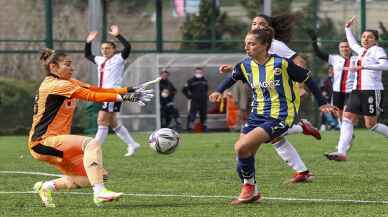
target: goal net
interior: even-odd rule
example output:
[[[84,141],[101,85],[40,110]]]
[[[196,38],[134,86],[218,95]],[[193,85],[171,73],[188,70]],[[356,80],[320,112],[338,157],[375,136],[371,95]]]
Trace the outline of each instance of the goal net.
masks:
[[[182,89],[187,80],[192,77],[196,67],[203,67],[205,72],[205,77],[208,81],[209,87],[209,91],[214,90],[216,86],[224,77],[218,73],[218,67],[222,64],[235,64],[245,56],[242,54],[146,54],[134,60],[125,71],[124,80],[124,85],[135,85],[157,78],[161,70],[168,70],[170,75],[169,79],[174,85],[177,90],[175,98],[175,104],[180,112],[181,122],[185,123],[188,109],[188,101],[182,93]],[[121,110],[120,117],[124,125],[131,131],[152,131],[160,128],[160,109],[159,86],[157,84],[149,88],[154,88],[155,94],[155,98],[145,106],[141,107],[135,104],[123,104]],[[210,102],[208,108],[212,108]]]

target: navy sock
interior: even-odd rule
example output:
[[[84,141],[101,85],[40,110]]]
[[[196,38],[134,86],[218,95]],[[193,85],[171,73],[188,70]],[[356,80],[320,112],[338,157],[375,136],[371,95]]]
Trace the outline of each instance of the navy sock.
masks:
[[[242,183],[244,182],[244,179],[250,179],[255,178],[255,160],[254,156],[251,156],[247,158],[238,158],[237,167],[237,171],[239,176]]]

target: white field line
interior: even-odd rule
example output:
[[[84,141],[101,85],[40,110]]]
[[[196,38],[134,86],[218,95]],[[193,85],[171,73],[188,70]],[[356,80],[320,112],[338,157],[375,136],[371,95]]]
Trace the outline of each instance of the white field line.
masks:
[[[363,200],[341,199],[334,199],[312,198],[298,198],[276,197],[263,197],[262,200],[275,201],[289,201],[304,202],[327,203],[343,203],[366,204],[388,204],[388,201],[380,200]],[[219,195],[200,195],[178,194],[157,194],[135,193],[126,193],[122,194],[125,196],[148,197],[166,197],[189,198],[219,198],[230,199],[234,198],[233,196]],[[0,191],[0,195],[3,194],[34,194],[37,192],[29,191],[20,192],[18,191]],[[55,192],[58,194],[86,195],[92,195],[92,193],[82,192]]]
[[[56,177],[62,177],[62,175],[58,174],[54,174],[41,172],[37,172],[21,171],[0,171],[0,174],[18,174],[35,175],[45,176]]]
[[[313,198],[299,198],[277,197],[262,197],[263,200],[282,201],[297,201],[329,203],[344,203],[367,204],[388,204],[388,201],[384,200],[364,200],[342,199],[335,199]],[[201,195],[179,194],[160,194],[138,193],[124,193],[123,195],[127,196],[146,197],[166,197],[189,198],[220,198],[231,199],[235,196],[219,195]],[[14,171],[0,171],[0,173],[7,174],[20,174],[35,175],[39,175],[57,177],[61,177],[61,175],[57,174],[46,173],[38,172]],[[0,191],[0,195],[3,194],[34,194],[37,192],[31,191]],[[82,192],[55,192],[61,194],[86,195],[92,195],[92,193]]]

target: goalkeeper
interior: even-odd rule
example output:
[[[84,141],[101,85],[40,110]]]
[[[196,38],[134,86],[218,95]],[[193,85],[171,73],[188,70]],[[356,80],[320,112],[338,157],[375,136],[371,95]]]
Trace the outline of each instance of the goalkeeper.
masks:
[[[103,166],[101,144],[100,140],[84,136],[72,135],[70,133],[73,115],[76,105],[76,99],[98,102],[117,102],[126,101],[133,102],[144,105],[145,102],[150,101],[153,96],[151,90],[144,90],[143,88],[129,87],[108,89],[95,87],[72,78],[73,70],[71,58],[64,53],[57,52],[47,49],[42,52],[40,59],[42,65],[47,73],[38,90],[35,99],[33,121],[28,141],[28,147],[31,154],[35,159],[45,162],[54,166],[63,173],[63,177],[45,182],[36,182],[33,189],[38,192],[41,199],[45,207],[55,207],[52,197],[52,193],[58,190],[92,186],[94,194],[94,203],[98,206],[105,202],[109,202],[119,198],[122,193],[117,193],[106,189],[103,182],[103,176],[105,172]]]

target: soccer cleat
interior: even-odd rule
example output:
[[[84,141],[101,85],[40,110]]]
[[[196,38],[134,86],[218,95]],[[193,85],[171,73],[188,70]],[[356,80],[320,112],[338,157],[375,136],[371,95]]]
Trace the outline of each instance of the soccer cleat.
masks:
[[[318,140],[321,140],[321,135],[319,130],[312,125],[309,121],[305,119],[301,119],[300,122],[300,124],[303,129],[303,134],[307,135],[311,135],[312,136]]]
[[[330,153],[325,153],[324,155],[328,160],[341,161],[347,161],[347,156],[343,154],[336,152],[332,152]]]
[[[52,196],[53,192],[51,189],[47,189],[43,188],[43,181],[42,181],[35,183],[33,189],[34,192],[38,193],[44,206],[50,208],[54,208],[56,207],[54,203],[53,204],[53,200]]]
[[[314,177],[314,175],[307,170],[307,171],[302,172],[298,172],[294,173],[292,177],[289,182],[292,183],[303,183],[312,181],[312,180]]]
[[[254,185],[246,183],[247,184],[243,184],[242,187],[241,192],[238,198],[234,199],[231,201],[231,205],[236,205],[248,203],[256,203],[260,202],[261,196],[260,192],[258,190],[256,185]]]
[[[140,144],[136,143],[134,143],[128,146],[128,150],[126,154],[123,156],[128,156],[126,157],[134,155],[137,150],[140,146]]]
[[[103,203],[107,202],[111,202],[119,199],[119,198],[123,193],[120,192],[120,193],[115,192],[105,189],[100,192],[101,193],[95,194],[94,195],[94,202],[97,207],[99,207],[103,205]]]

